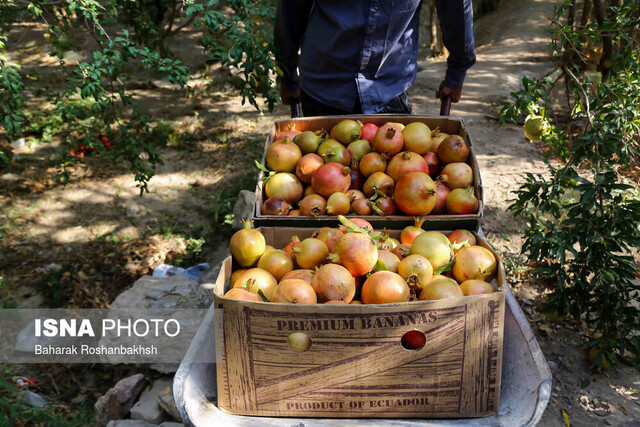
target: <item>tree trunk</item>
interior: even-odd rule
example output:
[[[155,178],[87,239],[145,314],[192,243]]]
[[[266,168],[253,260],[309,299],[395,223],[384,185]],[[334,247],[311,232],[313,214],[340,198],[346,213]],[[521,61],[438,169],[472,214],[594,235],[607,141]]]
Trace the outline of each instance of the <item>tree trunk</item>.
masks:
[[[572,0],[571,3],[568,8],[567,21],[567,25],[573,29],[576,17],[577,11],[577,9],[576,4],[577,0]]]
[[[581,17],[581,21],[580,23],[581,27],[584,27],[589,23],[593,8],[593,4],[591,0],[585,0],[584,3]]]
[[[608,31],[603,31],[602,34],[603,54],[597,69],[602,73],[602,82],[605,83],[608,81],[610,74],[610,69],[612,65],[613,55],[613,35]],[[593,0],[595,15],[598,26],[603,26],[606,18],[603,0]]]
[[[432,57],[436,57],[439,53],[438,48],[438,29],[436,8],[434,0],[431,0],[429,5],[430,9],[429,8],[430,14],[430,53]]]

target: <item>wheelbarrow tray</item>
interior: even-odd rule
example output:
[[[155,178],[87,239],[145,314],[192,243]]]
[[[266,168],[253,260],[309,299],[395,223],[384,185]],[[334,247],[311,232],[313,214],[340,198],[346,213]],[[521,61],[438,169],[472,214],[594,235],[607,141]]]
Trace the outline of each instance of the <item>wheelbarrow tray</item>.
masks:
[[[524,315],[508,285],[506,292],[506,307],[504,333],[504,344],[500,409],[497,415],[472,419],[410,419],[394,420],[392,425],[401,426],[417,425],[432,426],[469,425],[474,426],[532,426],[538,423],[550,399],[552,376],[544,356]],[[281,418],[259,417],[232,415],[216,407],[216,391],[217,385],[216,364],[206,363],[186,363],[182,362],[175,376],[173,387],[176,404],[185,424],[194,426],[217,425],[251,426],[266,425],[280,425],[293,422],[311,426],[328,426],[361,425],[364,421],[360,419],[339,419],[299,418],[295,420],[285,420]],[[214,311],[213,305],[207,313],[185,356],[185,360],[197,360],[197,354],[204,352],[215,352]],[[366,419],[367,424],[389,425],[390,421],[386,419]]]

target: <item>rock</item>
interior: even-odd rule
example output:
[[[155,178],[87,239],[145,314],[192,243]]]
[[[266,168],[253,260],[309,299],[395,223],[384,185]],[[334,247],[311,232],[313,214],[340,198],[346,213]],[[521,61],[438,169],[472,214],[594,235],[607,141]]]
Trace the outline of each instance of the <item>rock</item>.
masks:
[[[134,202],[130,201],[128,201],[125,206],[126,210],[126,216],[132,218],[138,216],[138,215],[140,211],[140,206]]]
[[[554,373],[556,372],[558,367],[556,362],[548,360],[550,361],[547,362],[550,369],[552,373]]]
[[[111,309],[145,309],[152,308],[152,302],[155,309],[164,305],[175,307],[176,302],[180,308],[193,308],[198,306],[197,302],[198,298],[198,289],[197,282],[184,276],[176,276],[163,279],[159,279],[148,276],[143,276],[134,283],[131,288],[121,293],[114,301],[111,305]]]
[[[174,420],[183,421],[179,413],[175,404],[172,387],[172,383],[170,386],[165,389],[157,396],[157,400],[160,407],[171,416]]]
[[[208,290],[212,290],[214,286],[219,272],[222,265],[222,261],[230,255],[230,250],[228,245],[223,245],[217,249],[208,261],[209,265],[212,266],[211,270],[202,275],[198,281],[198,282],[203,288]]]
[[[143,420],[157,424],[168,420],[168,415],[162,409],[158,403],[158,398],[167,388],[171,388],[172,382],[172,377],[166,377],[158,380],[154,383],[152,388],[144,392],[141,396],[139,401],[131,408],[130,415],[131,419],[138,420]]]
[[[35,330],[35,322],[31,322],[25,326],[18,334],[15,347],[15,351],[34,354],[36,345],[49,346],[47,345],[56,346],[64,346],[72,343],[75,338],[71,337],[63,337],[59,336],[49,337],[44,336],[36,337]]]
[[[136,398],[148,383],[142,374],[137,374],[120,380],[113,388],[109,389],[105,395],[101,396],[95,404],[96,422],[97,426],[105,426],[111,420],[119,420],[128,414]]]
[[[184,424],[175,422],[165,422],[161,424],[160,423],[160,427],[184,427]]]
[[[619,424],[618,427],[640,427],[640,420],[636,419],[635,420],[631,420],[625,421]]]
[[[156,427],[158,424],[150,423],[145,421],[139,420],[113,420],[108,423],[106,427]]]
[[[30,391],[24,390],[19,393],[19,399],[31,406],[41,408],[48,408],[49,406],[47,400],[38,394]]]
[[[20,308],[24,309],[29,308],[39,308],[43,306],[44,302],[44,298],[42,294],[38,293],[34,295],[33,295],[26,299],[20,304]]]
[[[242,220],[247,220],[253,217],[255,209],[255,205],[256,201],[255,192],[246,190],[242,190],[239,192],[238,199],[234,206],[233,212],[234,216],[233,229],[241,229]]]
[[[62,269],[62,265],[55,263],[50,263],[45,266],[41,267],[37,267],[34,271],[35,273],[42,274],[53,273],[58,271]]]

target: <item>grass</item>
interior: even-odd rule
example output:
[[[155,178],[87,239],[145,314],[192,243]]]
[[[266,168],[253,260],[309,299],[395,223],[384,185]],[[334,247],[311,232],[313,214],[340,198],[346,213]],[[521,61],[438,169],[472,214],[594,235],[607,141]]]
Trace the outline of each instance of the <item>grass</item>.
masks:
[[[86,402],[81,402],[73,407],[75,411],[71,412],[62,406],[53,404],[51,408],[39,408],[33,407],[24,402],[18,397],[21,389],[17,387],[12,377],[14,374],[12,368],[7,366],[2,366],[0,373],[0,426],[21,426],[25,425],[46,426],[84,426],[93,424],[93,416],[87,406]]]

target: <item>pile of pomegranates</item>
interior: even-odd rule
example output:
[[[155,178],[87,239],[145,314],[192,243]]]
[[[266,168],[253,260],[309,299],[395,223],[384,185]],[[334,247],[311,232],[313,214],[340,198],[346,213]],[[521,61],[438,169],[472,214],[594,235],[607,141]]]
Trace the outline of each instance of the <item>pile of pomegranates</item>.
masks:
[[[230,279],[230,288],[224,296],[228,298],[253,301],[305,304],[377,304],[396,303],[420,300],[433,300],[483,294],[495,292],[491,282],[496,273],[497,261],[492,252],[478,244],[474,234],[465,230],[456,230],[446,235],[437,231],[426,231],[421,228],[424,218],[416,218],[415,225],[404,228],[398,240],[390,236],[387,230],[375,231],[369,222],[360,218],[348,219],[340,214],[341,225],[335,228],[323,227],[317,230],[309,237],[302,240],[295,235],[284,248],[279,249],[266,245],[264,236],[248,222],[244,222],[244,228],[233,235],[230,245],[235,268]]]
[[[263,215],[321,216],[326,215],[394,215],[400,212],[408,215],[421,216],[432,214],[472,214],[478,211],[478,201],[474,195],[472,170],[468,163],[470,150],[465,140],[458,135],[449,135],[437,129],[432,130],[423,122],[413,122],[406,125],[389,122],[380,127],[372,123],[363,124],[357,120],[345,119],[336,124],[327,135],[325,130],[299,132],[292,128],[279,132],[267,150],[265,162],[270,174],[264,186],[265,198],[261,211]]]

